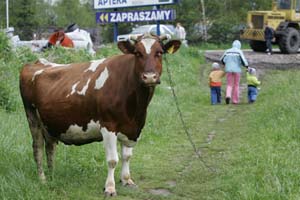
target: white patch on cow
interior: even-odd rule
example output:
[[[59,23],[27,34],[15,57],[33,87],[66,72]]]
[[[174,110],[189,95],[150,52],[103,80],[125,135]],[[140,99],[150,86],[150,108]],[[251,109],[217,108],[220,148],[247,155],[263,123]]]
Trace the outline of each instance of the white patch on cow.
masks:
[[[105,66],[105,68],[98,78],[97,79],[95,83],[95,89],[101,89],[105,83],[109,75],[107,68]]]
[[[36,71],[33,76],[32,79],[32,83],[34,81],[36,76],[42,74],[44,70],[45,69],[41,69],[41,70]]]
[[[105,58],[99,60],[95,60],[91,61],[90,67],[83,72],[85,72],[90,71],[95,72],[99,65],[105,61]]]
[[[77,85],[81,82],[79,81],[77,82],[76,83],[72,85],[71,92],[71,93],[66,96],[67,98],[71,95],[73,95],[76,91],[76,89]]]
[[[106,159],[107,161],[114,160],[117,162],[118,162],[117,142],[117,137],[115,133],[108,130],[104,126],[103,128],[102,126],[101,131],[103,138],[103,142],[106,153]]]
[[[50,62],[47,60],[43,58],[40,58],[39,61],[40,63],[46,66],[49,65],[52,67],[59,67],[68,66],[71,64],[59,64]]]
[[[99,121],[95,122],[96,121],[92,120],[88,123],[86,131],[83,131],[83,128],[80,126],[79,126],[76,124],[69,126],[69,127],[65,134],[89,134],[97,132],[95,133],[99,134],[100,132],[100,126],[101,128]]]
[[[78,124],[70,125],[66,132],[60,135],[60,139],[63,141],[69,142],[71,143],[75,141],[80,141],[90,139],[96,139],[101,138],[100,128],[101,128],[99,121],[96,121],[92,120],[87,124],[87,128],[84,132],[83,127],[76,125]]]
[[[86,84],[82,89],[81,91],[77,91],[77,94],[82,95],[84,96],[88,88],[88,87],[90,80],[89,78]]]
[[[137,142],[135,141],[129,140],[127,136],[119,132],[118,131],[117,136],[118,140],[123,144],[128,147],[133,147],[135,146]]]
[[[76,89],[77,85],[81,82],[80,81],[76,82],[75,84],[73,84],[71,92],[71,95],[75,93],[76,91]]]
[[[151,53],[151,49],[156,40],[155,39],[147,38],[146,39],[142,39],[141,41],[144,46],[145,49],[147,54],[150,54]]]

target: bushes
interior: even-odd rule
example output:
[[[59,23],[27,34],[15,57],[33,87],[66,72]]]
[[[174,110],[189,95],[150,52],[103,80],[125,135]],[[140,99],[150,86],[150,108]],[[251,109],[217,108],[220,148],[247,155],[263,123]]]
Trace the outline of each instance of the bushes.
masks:
[[[236,39],[239,39],[239,29],[241,26],[242,25],[237,25],[233,23],[222,21],[217,21],[215,22],[214,22],[208,33],[210,36],[209,42],[216,43],[229,43]]]
[[[10,42],[5,33],[1,31],[0,32],[0,108],[2,108],[8,111],[10,111],[15,110],[16,106],[15,101],[14,103],[13,98],[10,97],[11,91],[11,87],[7,86],[9,85],[8,81],[10,77],[10,73],[6,70],[7,66],[7,61],[12,60],[13,56],[12,48],[9,42]]]
[[[4,32],[0,31],[0,108],[9,112],[16,111],[18,106],[18,74],[19,70],[22,65],[23,61],[27,61],[29,60],[36,59],[36,55],[34,57],[30,50],[26,49],[19,49],[16,51],[13,50],[9,39]]]
[[[70,63],[79,62],[88,61],[92,59],[92,57],[86,50],[82,49],[66,49],[62,47],[54,47],[56,48],[51,48],[39,55],[39,57],[43,57],[52,62],[59,63],[65,63],[63,64]]]
[[[7,69],[7,64],[0,59],[1,63],[0,61],[0,108],[10,112],[16,110],[16,99],[14,95],[12,94],[14,93],[13,91],[15,87],[14,83],[11,82],[11,80],[15,78],[15,75],[13,74],[8,70]]]
[[[6,61],[10,59],[12,56],[12,48],[9,42],[9,40],[4,32],[0,31],[0,59],[2,59]]]

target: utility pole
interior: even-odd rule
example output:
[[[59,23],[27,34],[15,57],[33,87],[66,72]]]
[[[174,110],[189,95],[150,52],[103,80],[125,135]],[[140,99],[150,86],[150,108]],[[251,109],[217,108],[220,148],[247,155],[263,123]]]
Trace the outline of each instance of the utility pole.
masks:
[[[6,27],[8,30],[9,26],[9,0],[6,0],[6,25],[7,25]]]

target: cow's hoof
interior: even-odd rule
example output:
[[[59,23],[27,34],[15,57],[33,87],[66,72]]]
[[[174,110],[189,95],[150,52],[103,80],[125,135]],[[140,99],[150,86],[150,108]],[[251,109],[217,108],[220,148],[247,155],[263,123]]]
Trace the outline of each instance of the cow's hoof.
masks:
[[[117,196],[117,193],[115,192],[112,193],[105,191],[105,193],[104,193],[106,197],[112,197]]]
[[[46,184],[47,183],[46,179],[46,175],[45,177],[44,173],[43,173],[39,175],[39,179],[42,184]]]
[[[128,179],[126,180],[122,180],[123,187],[124,186],[134,188],[138,187],[137,186],[133,181],[132,179]]]
[[[117,196],[117,194],[115,188],[113,188],[109,187],[105,189],[104,193],[106,197],[112,197]]]
[[[43,185],[46,185],[47,184],[47,180],[45,179],[40,179],[40,183]]]

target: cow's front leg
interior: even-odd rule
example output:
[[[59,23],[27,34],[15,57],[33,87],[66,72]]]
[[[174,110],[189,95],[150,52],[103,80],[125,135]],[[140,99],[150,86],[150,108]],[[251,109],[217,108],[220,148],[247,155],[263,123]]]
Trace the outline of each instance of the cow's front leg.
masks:
[[[105,195],[108,196],[116,196],[116,193],[114,175],[115,168],[118,162],[117,143],[117,137],[114,132],[111,132],[106,129],[107,128],[102,128],[101,131],[103,137],[103,141],[106,154],[106,160],[108,164],[108,174],[105,185]]]
[[[132,147],[128,147],[123,144],[122,145],[122,163],[121,180],[123,185],[126,186],[136,186],[132,179],[131,178],[130,174],[129,161],[132,155],[132,151],[133,149]]]

